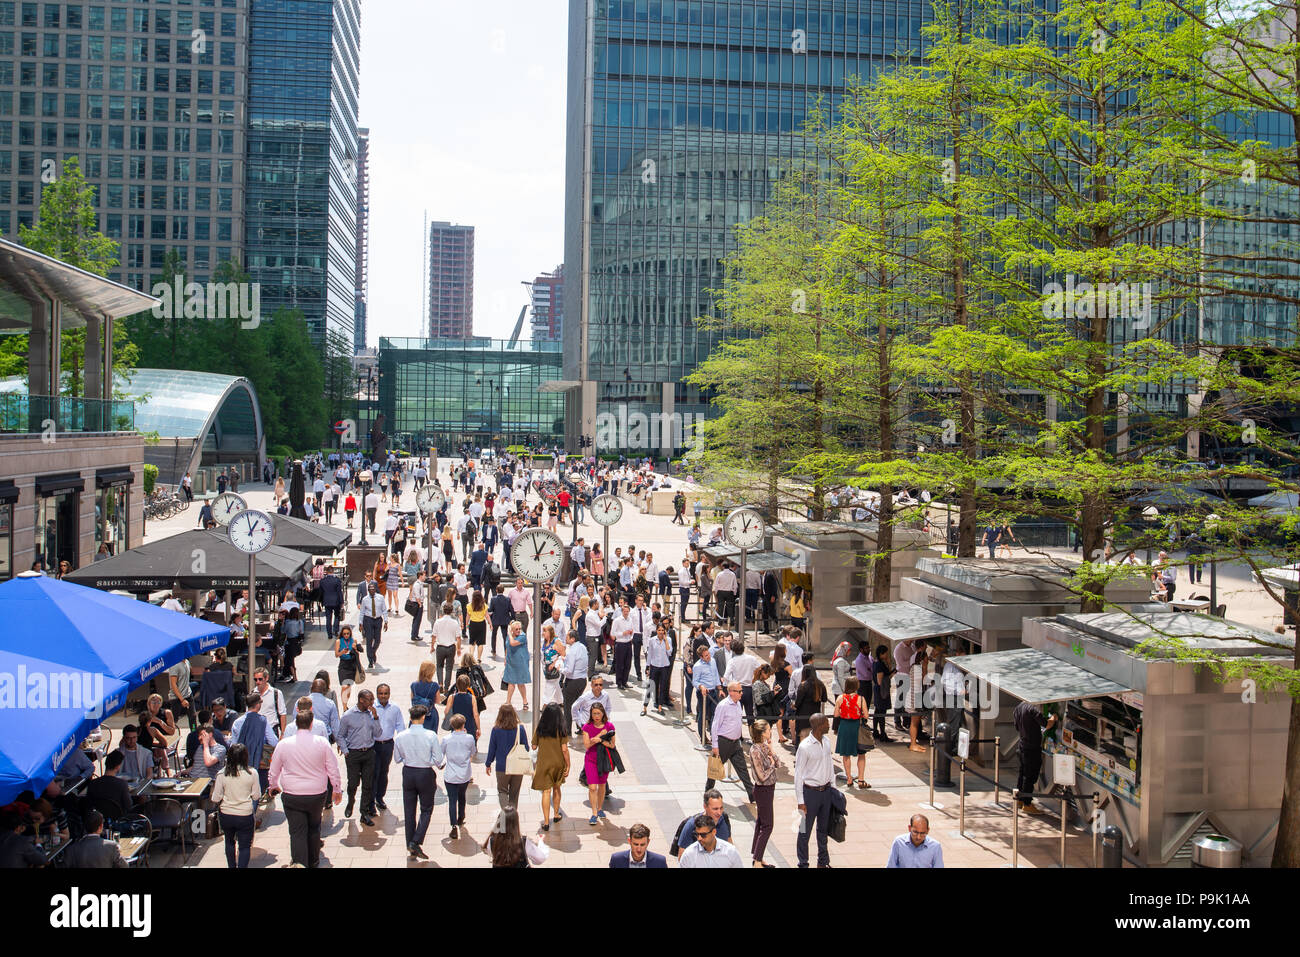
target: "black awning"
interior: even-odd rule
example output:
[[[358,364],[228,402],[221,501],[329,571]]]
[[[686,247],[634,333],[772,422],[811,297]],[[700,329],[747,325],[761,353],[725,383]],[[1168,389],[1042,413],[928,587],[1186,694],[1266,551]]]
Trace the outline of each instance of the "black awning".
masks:
[[[120,467],[122,468],[104,469],[96,471],[96,486],[101,487],[125,484],[133,484],[134,472],[128,467]]]
[[[45,496],[68,491],[85,491],[85,480],[80,473],[63,473],[58,475],[38,476],[35,480],[36,495]]]
[[[11,481],[0,482],[0,503],[9,503],[16,502],[19,497],[19,490],[15,484]]]

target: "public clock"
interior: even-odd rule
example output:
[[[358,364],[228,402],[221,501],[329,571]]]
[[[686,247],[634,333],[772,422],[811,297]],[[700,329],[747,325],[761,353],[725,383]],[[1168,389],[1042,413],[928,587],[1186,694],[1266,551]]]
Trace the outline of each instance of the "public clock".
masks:
[[[553,580],[563,566],[565,556],[563,543],[557,535],[544,528],[534,527],[525,530],[518,535],[511,547],[511,558],[513,566],[521,577],[533,584]]]
[[[596,497],[592,503],[590,509],[592,516],[597,523],[603,526],[612,526],[620,521],[623,513],[623,507],[621,499],[617,496],[610,494],[603,494]]]
[[[239,495],[232,492],[225,492],[218,495],[212,502],[212,511],[215,521],[222,525],[228,525],[233,517],[247,509],[247,502]]]
[[[421,487],[416,494],[416,504],[420,511],[426,515],[436,512],[442,508],[446,502],[445,492],[437,485],[430,483]]]
[[[744,549],[755,549],[763,544],[765,533],[765,524],[760,514],[752,507],[742,507],[733,510],[727,516],[724,523],[724,534],[728,543],[737,548]]]
[[[266,513],[255,510],[242,510],[232,517],[227,528],[227,534],[230,541],[239,550],[251,554],[259,553],[272,544],[274,537],[274,528],[272,520]]]

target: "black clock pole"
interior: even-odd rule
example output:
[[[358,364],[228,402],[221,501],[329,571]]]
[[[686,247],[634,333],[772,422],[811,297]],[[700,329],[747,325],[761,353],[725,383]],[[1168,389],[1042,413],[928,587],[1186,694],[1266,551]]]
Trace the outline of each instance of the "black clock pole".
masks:
[[[533,584],[533,613],[531,620],[533,631],[532,691],[533,689],[532,736],[535,743],[537,728],[540,719],[541,707],[540,699],[542,654],[541,645],[541,618],[540,613],[541,585],[536,580]]]
[[[249,552],[249,600],[247,608],[248,612],[247,655],[248,660],[246,682],[247,680],[246,693],[250,694],[254,691],[253,675],[256,659],[256,609],[257,605],[255,567],[256,553]]]
[[[742,643],[746,641],[746,598],[747,554],[748,550],[745,546],[740,548],[740,581],[738,587],[739,593],[738,597],[739,603],[738,622],[739,636]]]

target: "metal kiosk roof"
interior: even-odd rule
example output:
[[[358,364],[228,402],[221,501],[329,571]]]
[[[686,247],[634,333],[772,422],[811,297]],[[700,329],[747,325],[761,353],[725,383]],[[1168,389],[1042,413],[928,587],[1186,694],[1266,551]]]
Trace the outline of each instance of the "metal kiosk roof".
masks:
[[[977,637],[978,631],[960,622],[908,601],[897,601],[841,606],[837,606],[838,611],[893,643],[909,640],[958,635],[965,637]]]
[[[1132,689],[1036,649],[1024,648],[949,658],[950,662],[973,676],[1023,701],[1039,704],[1121,694]]]

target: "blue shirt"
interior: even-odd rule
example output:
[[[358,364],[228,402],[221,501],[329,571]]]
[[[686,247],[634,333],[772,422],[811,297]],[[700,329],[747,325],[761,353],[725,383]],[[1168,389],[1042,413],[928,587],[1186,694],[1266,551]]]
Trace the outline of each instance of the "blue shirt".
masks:
[[[589,655],[585,645],[579,641],[567,645],[564,660],[561,667],[562,675],[567,679],[584,679],[588,678]]]
[[[277,745],[279,740],[276,736],[270,721],[267,720],[264,727],[266,745],[273,749]],[[232,726],[230,738],[237,741],[241,732],[246,716],[251,712],[247,712],[238,716]]]
[[[327,697],[320,693],[313,692],[310,696],[313,704],[313,710],[314,716],[320,719],[325,725],[330,736],[337,736],[339,724],[339,716],[337,708]]]
[[[444,779],[445,783],[460,784],[468,783],[472,777],[471,766],[473,759],[477,752],[477,744],[473,737],[462,729],[451,733],[443,742],[443,749],[446,765]]]
[[[625,565],[620,571],[619,580],[623,588],[629,588],[633,583],[634,578],[632,568]]]
[[[380,732],[376,735],[376,740],[386,741],[394,739],[396,734],[405,728],[405,724],[401,709],[390,702],[387,706],[381,705],[376,701],[374,706],[378,715],[381,728]]]
[[[692,668],[692,682],[697,688],[709,689],[718,687],[721,683],[712,659],[708,661],[698,660]]]
[[[427,768],[442,767],[444,763],[444,756],[437,734],[421,725],[413,725],[394,737],[394,755],[398,764],[414,768]]]
[[[499,773],[504,773],[506,758],[517,742],[521,743],[526,750],[528,746],[527,731],[521,726],[513,730],[496,728],[491,729],[488,751],[484,763]]]
[[[928,835],[919,847],[913,844],[909,833],[905,833],[894,840],[886,868],[944,868],[941,845]]]

